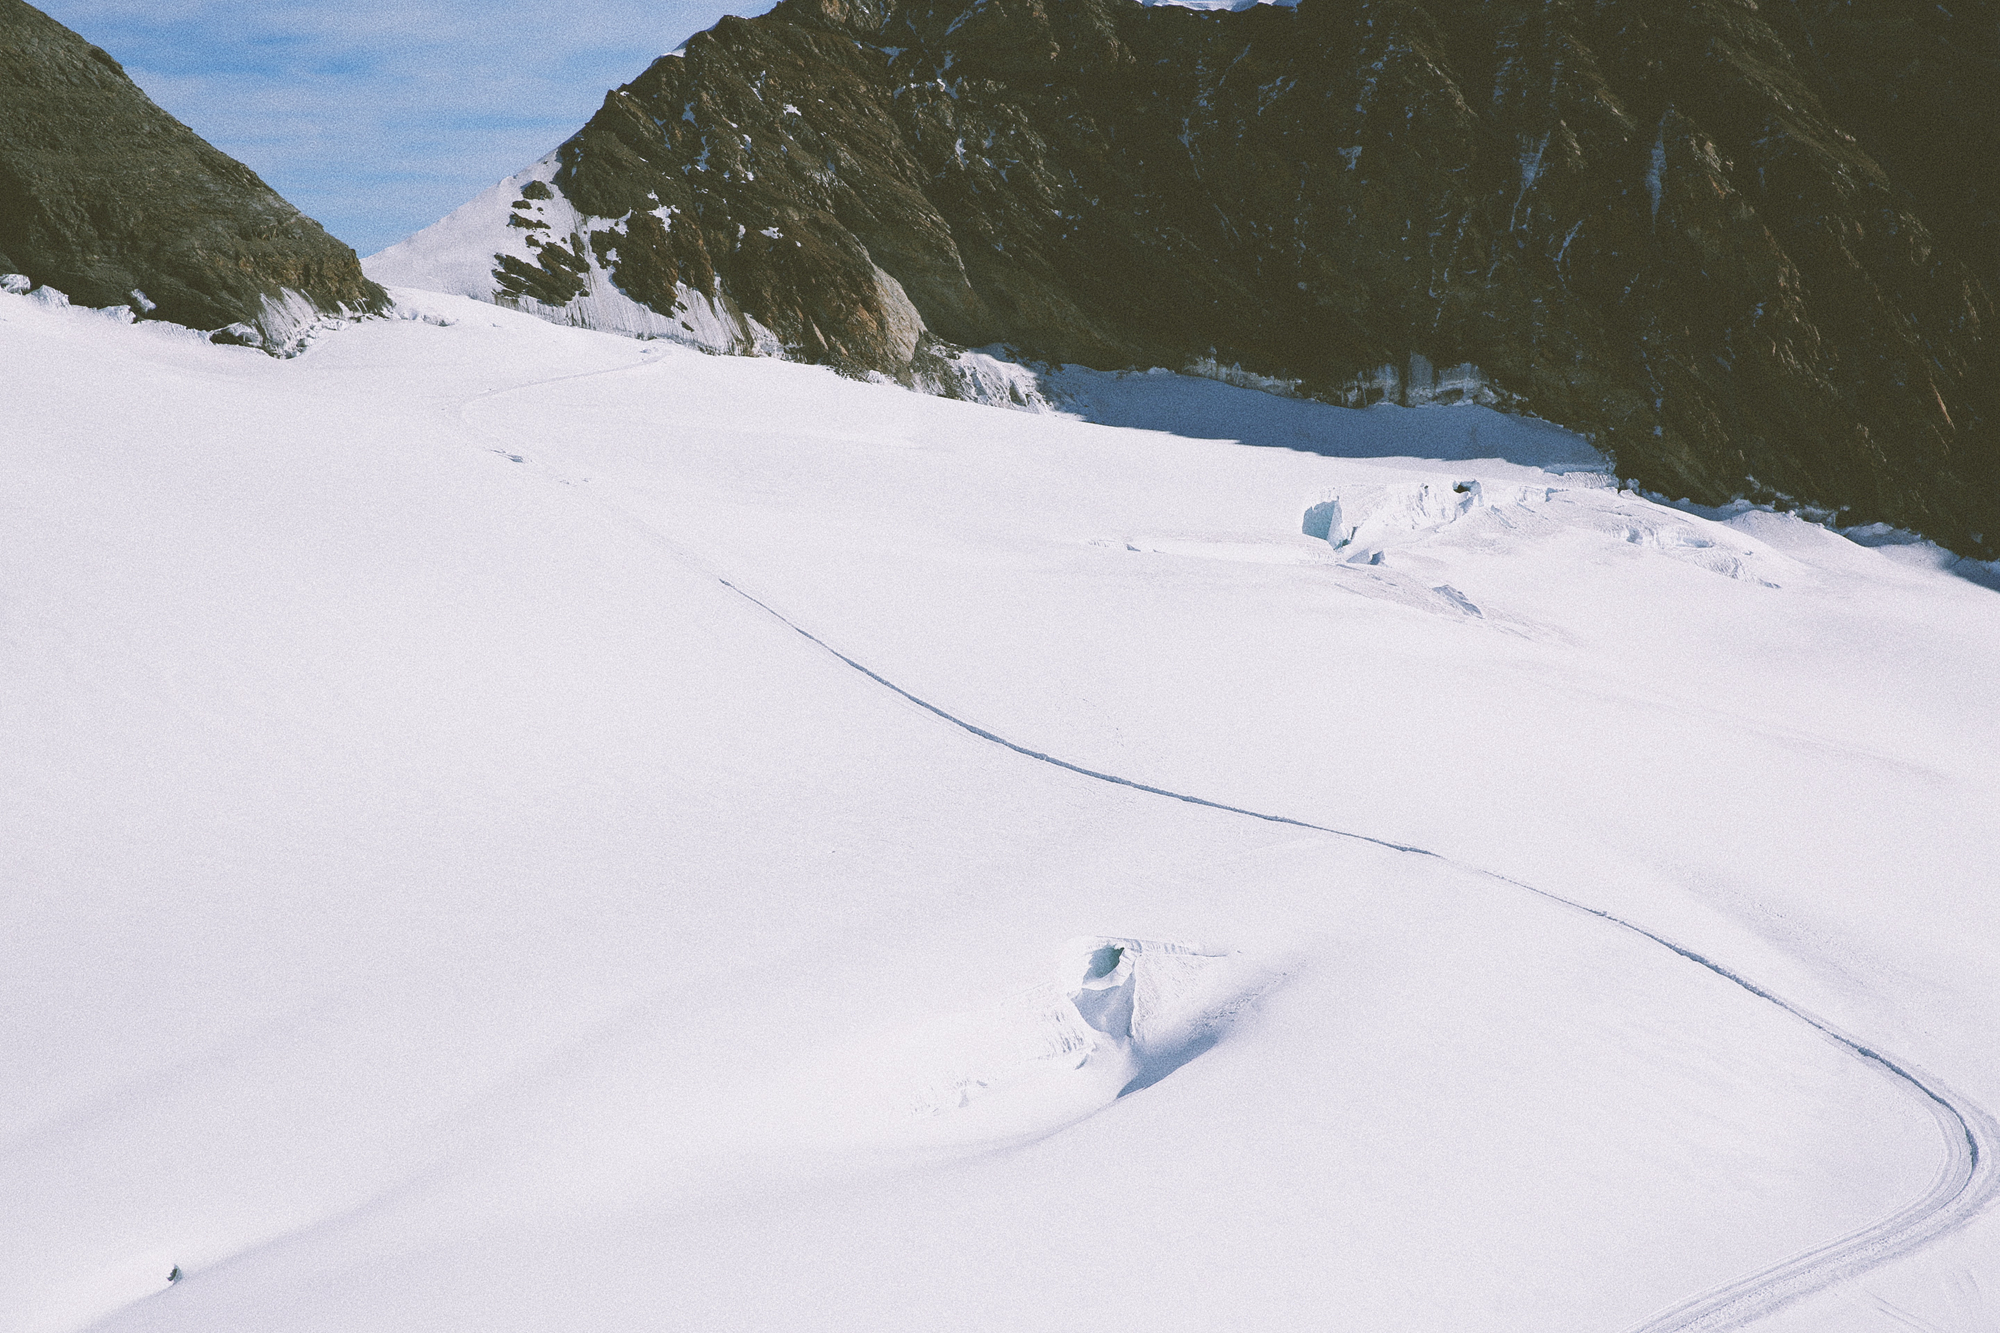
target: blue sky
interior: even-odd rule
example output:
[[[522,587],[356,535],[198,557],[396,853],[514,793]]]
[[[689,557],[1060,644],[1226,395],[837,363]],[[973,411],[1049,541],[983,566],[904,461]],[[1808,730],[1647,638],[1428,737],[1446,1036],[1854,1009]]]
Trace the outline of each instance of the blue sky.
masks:
[[[633,77],[655,58],[727,13],[756,14],[770,7],[769,0],[539,0],[30,0],[112,54],[159,104],[257,172],[284,196],[365,255],[427,224],[564,140],[598,107],[606,90]]]

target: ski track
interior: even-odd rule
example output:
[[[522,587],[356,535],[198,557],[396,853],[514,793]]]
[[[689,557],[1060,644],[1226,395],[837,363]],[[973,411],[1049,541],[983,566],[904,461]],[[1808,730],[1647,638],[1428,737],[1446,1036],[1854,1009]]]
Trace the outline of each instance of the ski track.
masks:
[[[1501,883],[1644,938],[1778,1008],[1835,1043],[1921,1104],[1935,1119],[1947,1157],[1927,1191],[1887,1217],[1734,1280],[1697,1292],[1628,1327],[1623,1333],[1715,1333],[1744,1328],[1794,1302],[1915,1251],[1970,1219],[2000,1193],[2000,1120],[1938,1080],[1883,1053],[1726,966],[1628,919],[1430,849],[1233,805],[1090,769],[1016,742],[966,720],[921,697],[841,651],[719,574],[703,559],[635,516],[620,514],[682,560],[856,672],[922,710],[984,742],[1080,776],[1201,807],[1332,836],[1430,860]],[[643,361],[482,392],[460,403],[459,418],[471,431],[493,438],[466,415],[476,402],[571,381],[628,372],[663,363]]]

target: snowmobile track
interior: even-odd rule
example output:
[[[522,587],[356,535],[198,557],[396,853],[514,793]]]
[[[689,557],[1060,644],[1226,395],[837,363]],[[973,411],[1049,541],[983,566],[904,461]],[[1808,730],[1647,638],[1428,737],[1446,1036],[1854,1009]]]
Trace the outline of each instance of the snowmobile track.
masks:
[[[933,704],[843,653],[733,583],[718,577],[718,582],[850,668],[921,709],[983,741],[1080,776],[1211,809],[1378,846],[1394,852],[1426,858],[1502,883],[1635,934],[1722,978],[1819,1032],[1916,1099],[1936,1120],[1947,1159],[1927,1191],[1886,1218],[1730,1282],[1698,1292],[1629,1327],[1624,1333],[1709,1333],[1742,1328],[1792,1302],[1914,1251],[1970,1218],[2000,1193],[2000,1122],[1971,1101],[1710,958],[1619,916],[1432,850],[1173,791],[1082,766],[1007,739]]]
[[[1398,853],[1426,858],[1509,886],[1642,937],[1788,1013],[1890,1080],[1934,1116],[1947,1159],[1925,1193],[1885,1218],[1729,1282],[1693,1294],[1628,1327],[1621,1333],[1719,1333],[1747,1326],[1793,1302],[1915,1251],[1970,1219],[2000,1195],[2000,1120],[1936,1079],[1890,1057],[1701,953],[1609,912],[1428,849],[1216,801],[1090,769],[1005,738],[927,701],[839,650],[725,578],[665,534],[639,523],[670,551],[838,661],[910,703],[978,739],[1079,776],[1210,809],[1377,846]],[[486,433],[464,415],[474,402],[574,380],[626,373],[649,365],[641,362],[486,391],[460,404],[460,419],[476,433]]]

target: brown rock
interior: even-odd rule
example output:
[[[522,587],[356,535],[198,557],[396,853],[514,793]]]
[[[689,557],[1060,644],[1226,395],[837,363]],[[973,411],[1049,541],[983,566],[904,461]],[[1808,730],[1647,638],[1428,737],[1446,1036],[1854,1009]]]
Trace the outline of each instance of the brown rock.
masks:
[[[671,315],[677,282],[737,305],[802,359],[914,379],[905,297],[930,337],[1103,366],[1232,362],[1337,402],[1410,392],[1385,366],[1477,364],[1499,400],[1590,435],[1640,485],[1717,504],[1739,494],[1917,529],[1969,555],[2000,556],[2000,360],[1987,333],[2000,274],[2000,25],[1988,0],[1935,16],[1867,0],[1315,0],[1230,14],[1095,0],[786,0],[762,19],[728,19],[620,90],[562,150],[554,186],[588,217],[628,222],[612,269],[625,292]],[[545,276],[504,279],[561,284],[565,251],[543,249]],[[666,207],[671,228],[636,220]]]
[[[354,253],[284,201],[247,168],[220,152],[150,101],[110,56],[21,0],[0,0],[0,234],[1,270],[22,272],[86,305],[133,305],[137,312],[203,329],[248,326],[231,336],[283,351],[317,315],[378,311],[387,301],[382,290],[363,276]]]

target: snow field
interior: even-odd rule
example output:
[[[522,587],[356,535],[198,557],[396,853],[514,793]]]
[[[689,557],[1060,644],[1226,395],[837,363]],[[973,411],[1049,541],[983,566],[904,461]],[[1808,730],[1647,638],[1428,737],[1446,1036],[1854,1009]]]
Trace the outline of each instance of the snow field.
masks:
[[[1946,1159],[1932,1116],[1886,1077],[1749,993],[1626,932],[1452,865],[1099,782],[982,742],[874,683],[718,583],[724,577],[915,695],[1029,747],[1136,781],[1453,853],[1685,938],[1992,1105],[1993,907],[1978,893],[1992,840],[1992,593],[1770,514],[1715,523],[1504,459],[1346,459],[973,408],[779,365],[587,334],[447,297],[412,301],[429,318],[350,327],[287,363],[0,297],[0,356],[23,370],[7,407],[5,861],[0,1193],[31,1202],[0,1223],[0,1312],[26,1328],[1087,1328],[1116,1320],[1195,1330],[1267,1322],[1488,1329],[1611,1328],[1891,1212],[1922,1193]],[[1299,530],[1314,496],[1464,482],[1545,494],[1387,533],[1366,566]],[[1931,1252],[1990,1277],[1989,1220],[1870,1279],[1922,1288]],[[1779,586],[1726,576],[1619,528],[1690,532]],[[1387,578],[1462,591],[1477,617],[1365,591]],[[1243,439],[1270,403],[1242,394]]]

